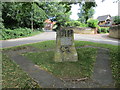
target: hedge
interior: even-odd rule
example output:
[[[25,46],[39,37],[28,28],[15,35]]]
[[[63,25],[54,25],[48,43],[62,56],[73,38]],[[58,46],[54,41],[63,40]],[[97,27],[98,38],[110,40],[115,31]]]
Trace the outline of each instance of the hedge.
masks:
[[[98,33],[109,33],[109,27],[99,27],[98,29]]]
[[[17,38],[21,37],[28,36],[32,33],[32,30],[28,28],[19,28],[17,29],[12,30],[10,29],[2,29],[2,32],[0,32],[2,37],[2,40],[10,39]]]

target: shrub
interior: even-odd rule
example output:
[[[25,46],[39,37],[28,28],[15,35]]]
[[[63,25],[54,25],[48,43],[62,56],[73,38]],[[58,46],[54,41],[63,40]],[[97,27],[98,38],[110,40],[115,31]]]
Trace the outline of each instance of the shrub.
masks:
[[[68,26],[80,26],[81,23],[78,21],[70,21],[65,23],[67,27]]]
[[[81,22],[80,27],[88,27],[88,25],[84,23],[82,23]]]
[[[96,19],[91,19],[93,18],[90,19],[87,21],[88,27],[94,28],[98,27],[98,20]]]
[[[115,16],[113,19],[114,23],[116,24],[120,24],[120,16]]]
[[[98,33],[109,33],[109,27],[99,27],[98,29]]]
[[[70,22],[66,22],[66,26],[70,26],[77,27],[88,27],[88,25],[80,22],[81,21],[68,21]]]
[[[27,28],[20,28],[12,30],[10,29],[2,29],[1,36],[2,34],[2,38],[3,40],[15,38],[27,36],[31,34],[32,32],[32,30]]]

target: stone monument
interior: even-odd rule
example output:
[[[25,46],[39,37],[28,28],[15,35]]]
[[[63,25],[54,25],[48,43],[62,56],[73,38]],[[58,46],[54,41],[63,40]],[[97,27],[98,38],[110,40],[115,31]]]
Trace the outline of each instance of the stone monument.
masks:
[[[57,31],[56,41],[56,45],[55,58],[55,62],[63,62],[67,61],[72,62],[76,62],[78,60],[78,56],[74,45],[74,34],[73,30],[66,28],[62,29],[61,29]]]

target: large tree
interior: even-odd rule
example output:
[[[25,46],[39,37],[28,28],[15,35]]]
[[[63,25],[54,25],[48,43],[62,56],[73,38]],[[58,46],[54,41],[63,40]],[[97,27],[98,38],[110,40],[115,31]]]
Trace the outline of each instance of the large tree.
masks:
[[[70,12],[70,7],[69,3],[53,2],[26,2],[22,3],[18,2],[10,2],[8,3],[4,3],[3,8],[3,17],[6,29],[7,28],[16,28],[20,27],[37,28],[41,27],[40,28],[44,27],[43,26],[43,22],[44,24],[45,19],[52,17],[55,17],[57,22],[57,23],[62,24],[66,21],[69,20],[70,13],[69,10]]]
[[[2,10],[4,22],[6,28],[10,28],[23,27],[29,27],[30,20],[29,19],[31,16],[29,12],[30,12],[31,8],[31,4],[30,3],[26,3],[12,2],[6,2],[8,3],[4,3],[3,6],[3,12]]]
[[[41,8],[42,5],[42,8],[45,12],[46,13],[48,18],[55,17],[55,21],[56,21],[58,26],[61,26],[59,25],[64,26],[66,21],[69,21],[69,17],[71,13],[70,11],[71,9],[71,5],[70,7],[71,3],[65,2],[44,2],[44,6],[43,3],[41,6],[41,3],[37,3],[37,5]]]
[[[80,13],[78,13],[79,19],[81,22],[87,23],[87,20],[93,16],[94,12],[93,6],[94,7],[96,7],[96,3],[94,2],[83,2],[79,4],[80,7],[79,11],[80,9]]]

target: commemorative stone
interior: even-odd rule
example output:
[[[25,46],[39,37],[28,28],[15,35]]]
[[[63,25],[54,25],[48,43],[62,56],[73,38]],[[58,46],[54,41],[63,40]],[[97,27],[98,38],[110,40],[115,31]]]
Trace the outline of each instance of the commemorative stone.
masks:
[[[65,28],[57,31],[56,42],[56,46],[55,57],[55,61],[58,62],[65,62],[63,61],[76,62],[78,60],[78,56],[74,45],[74,34],[73,30]]]

